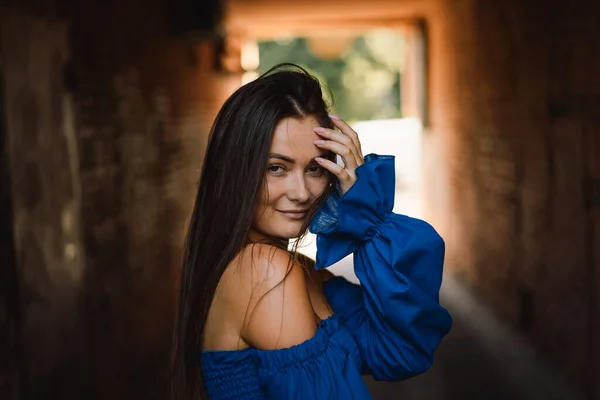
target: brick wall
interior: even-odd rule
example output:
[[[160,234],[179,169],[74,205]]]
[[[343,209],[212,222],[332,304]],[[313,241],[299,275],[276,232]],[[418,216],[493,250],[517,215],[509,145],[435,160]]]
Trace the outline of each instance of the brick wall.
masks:
[[[600,37],[597,21],[600,14],[599,6],[591,1],[538,3],[514,0],[494,3],[476,0],[443,5],[430,17],[432,126],[425,138],[425,160],[429,215],[440,226],[448,240],[448,268],[470,284],[504,317],[526,333],[540,350],[568,373],[572,380],[587,387],[589,393],[599,388],[593,376],[598,373],[598,329],[594,322],[598,317],[597,303],[599,260],[589,253],[598,240],[590,209],[585,206],[584,179],[599,155],[598,149],[587,149],[585,143],[596,140],[599,126],[600,82],[598,76]]]
[[[118,2],[112,4],[89,2],[72,26],[73,48],[72,68],[75,72],[73,93],[76,98],[82,172],[84,240],[88,251],[85,290],[86,323],[90,364],[88,398],[163,398],[176,296],[176,279],[179,270],[185,223],[190,214],[210,124],[236,77],[223,77],[214,72],[213,44],[200,44],[167,38],[168,22],[162,19],[163,2],[134,2],[125,7]],[[98,30],[110,25],[110,32]]]
[[[17,272],[25,281],[19,289],[25,304],[22,315],[24,341],[39,340],[23,352],[25,398],[39,398],[50,392],[62,398],[114,399],[119,398],[164,398],[172,324],[185,223],[190,214],[210,124],[223,101],[240,81],[238,75],[224,76],[215,72],[214,44],[172,36],[173,22],[164,2],[66,1],[20,4],[1,17],[3,70],[10,85],[6,89],[12,164],[8,170],[13,180],[17,250]],[[75,245],[75,262],[64,262],[74,252],[63,247],[67,239]],[[61,211],[69,207],[69,218]],[[73,228],[65,234],[65,223]]]

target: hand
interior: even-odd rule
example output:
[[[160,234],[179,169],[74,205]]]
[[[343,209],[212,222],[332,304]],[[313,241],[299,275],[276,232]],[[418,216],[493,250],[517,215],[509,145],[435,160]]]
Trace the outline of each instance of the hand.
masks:
[[[364,158],[362,154],[361,145],[356,132],[345,122],[335,115],[330,115],[332,122],[340,131],[319,127],[313,129],[323,140],[315,140],[314,144],[318,147],[325,150],[329,150],[341,156],[344,163],[344,168],[332,161],[320,157],[315,159],[320,165],[338,178],[340,185],[341,195],[347,192],[357,180],[355,169],[364,163]]]

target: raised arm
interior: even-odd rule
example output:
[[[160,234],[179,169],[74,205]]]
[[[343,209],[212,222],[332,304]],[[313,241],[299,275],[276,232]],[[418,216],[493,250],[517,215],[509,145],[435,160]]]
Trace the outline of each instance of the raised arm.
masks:
[[[361,283],[360,287],[352,285],[337,277],[324,285],[326,294],[334,310],[353,333],[360,347],[366,371],[371,371],[377,380],[400,380],[425,372],[431,365],[434,353],[451,326],[451,319],[447,311],[438,304],[444,256],[444,241],[430,225],[423,221],[392,213],[394,192],[394,158],[371,155],[365,157],[365,163],[356,170],[358,180],[342,197],[332,196],[318,214],[311,229],[317,234],[317,269],[328,267],[353,252],[355,272]]]

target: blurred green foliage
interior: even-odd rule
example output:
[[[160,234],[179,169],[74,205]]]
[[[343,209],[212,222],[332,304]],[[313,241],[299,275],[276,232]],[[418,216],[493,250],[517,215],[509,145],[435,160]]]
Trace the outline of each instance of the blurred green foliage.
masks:
[[[303,66],[320,80],[324,87],[325,96],[333,107],[333,111],[349,121],[394,118],[401,118],[400,103],[400,75],[404,66],[405,42],[403,37],[396,32],[385,30],[376,30],[357,37],[338,59],[328,60],[322,59],[311,52],[310,42],[303,38],[259,42],[260,66],[257,72],[262,73],[277,63],[290,62]]]

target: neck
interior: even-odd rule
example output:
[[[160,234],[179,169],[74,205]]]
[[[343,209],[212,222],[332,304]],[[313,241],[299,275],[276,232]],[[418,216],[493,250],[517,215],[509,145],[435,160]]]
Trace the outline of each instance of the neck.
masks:
[[[287,250],[289,243],[289,239],[275,237],[267,235],[253,228],[251,228],[248,234],[247,239],[249,243],[268,243],[283,249]]]

